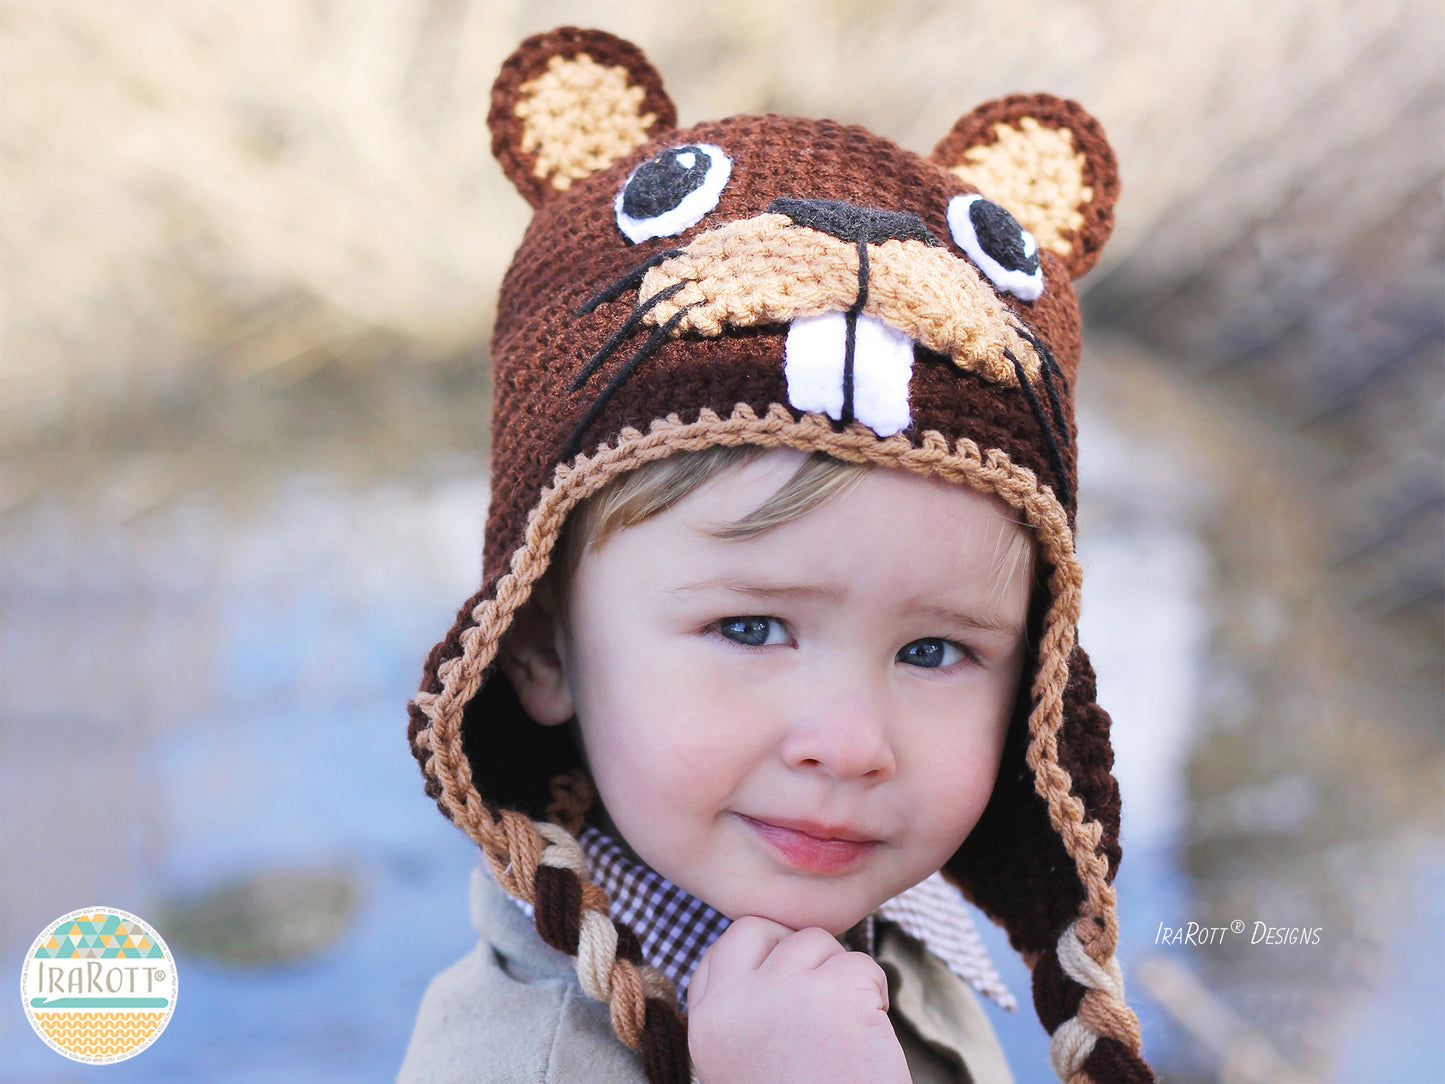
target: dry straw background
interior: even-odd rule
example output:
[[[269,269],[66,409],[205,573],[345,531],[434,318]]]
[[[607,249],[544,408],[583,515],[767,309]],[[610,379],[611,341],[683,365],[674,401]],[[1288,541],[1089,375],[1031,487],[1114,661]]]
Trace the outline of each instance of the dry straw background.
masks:
[[[252,659],[271,701],[236,709],[209,674],[228,623],[218,598],[303,594],[322,582],[337,600],[385,592],[405,567],[460,568],[426,581],[425,613],[399,637],[399,687],[357,681],[402,761],[400,704],[422,652],[473,578],[479,511],[435,480],[484,475],[487,342],[495,292],[528,213],[490,158],[485,95],[500,62],[525,34],[565,23],[602,26],[640,44],[663,74],[683,121],[772,109],[858,122],[924,152],[974,103],[1019,89],[1076,96],[1105,124],[1123,167],[1116,235],[1083,290],[1093,334],[1080,389],[1091,419],[1135,449],[1183,464],[1162,482],[1130,475],[1139,463],[1098,454],[1081,524],[1106,541],[1177,499],[1208,563],[1192,731],[1178,738],[1180,827],[1173,852],[1191,910],[1157,917],[1216,919],[1276,907],[1341,932],[1328,950],[1283,966],[1256,956],[1159,957],[1140,969],[1152,1040],[1173,1080],[1343,1079],[1336,1032],[1390,971],[1386,933],[1419,876],[1439,878],[1445,485],[1445,122],[1445,18],[1436,2],[1308,0],[1049,0],[1008,5],[970,0],[745,0],[701,4],[374,0],[0,0],[0,528],[3,532],[6,952],[92,890],[160,891],[128,882],[96,847],[68,865],[38,842],[33,799],[82,771],[54,749],[203,740],[205,732],[242,735],[295,699],[278,656]],[[394,548],[370,587],[293,561],[319,528],[274,516],[313,508],[289,486],[320,474],[336,495],[426,491],[419,505],[366,504],[378,521],[408,526],[369,542],[337,527],[337,546]],[[184,551],[204,618],[155,607],[160,572]],[[148,816],[125,830],[132,854],[205,853]],[[112,779],[75,808],[126,826],[135,795]],[[344,872],[309,890],[344,902],[322,941],[343,929],[356,895]],[[244,911],[292,874],[262,872],[222,907]],[[241,576],[226,556],[283,535],[289,542]],[[266,792],[273,807],[293,802],[294,780]],[[164,883],[208,887],[182,869]],[[133,647],[137,627],[166,646]],[[192,508],[222,510],[195,528]]]

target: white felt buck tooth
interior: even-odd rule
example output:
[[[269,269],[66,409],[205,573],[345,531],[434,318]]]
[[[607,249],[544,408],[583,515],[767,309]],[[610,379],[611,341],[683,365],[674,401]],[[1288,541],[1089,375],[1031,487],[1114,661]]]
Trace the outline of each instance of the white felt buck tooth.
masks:
[[[909,391],[915,344],[906,334],[861,313],[856,319],[853,377],[853,409],[855,418],[885,438],[910,425]],[[844,372],[848,315],[842,312],[831,312],[793,320],[786,338],[784,366],[790,404],[807,412],[824,412],[834,419],[841,419],[844,397]]]

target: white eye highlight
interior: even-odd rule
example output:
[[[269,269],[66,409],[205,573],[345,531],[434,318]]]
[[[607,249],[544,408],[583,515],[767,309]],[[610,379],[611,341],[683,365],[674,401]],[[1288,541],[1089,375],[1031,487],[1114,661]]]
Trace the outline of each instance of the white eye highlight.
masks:
[[[730,176],[732,161],[720,148],[707,144],[690,144],[667,149],[641,164],[631,173],[613,201],[618,227],[631,242],[638,243],[652,238],[676,235],[694,225],[716,206]]]
[[[996,287],[1029,302],[1036,300],[1043,292],[1044,283],[1036,239],[1004,208],[975,193],[955,196],[949,202],[946,216],[953,239]]]

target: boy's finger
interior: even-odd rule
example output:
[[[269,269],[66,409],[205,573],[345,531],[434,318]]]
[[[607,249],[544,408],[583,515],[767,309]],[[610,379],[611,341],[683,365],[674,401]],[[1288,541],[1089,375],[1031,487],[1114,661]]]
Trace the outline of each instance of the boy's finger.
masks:
[[[877,1007],[886,1012],[889,1007],[889,996],[886,973],[876,961],[862,952],[845,952],[820,964],[820,969],[826,973],[836,982],[877,994]]]
[[[756,916],[745,916],[733,922],[704,955],[703,960],[708,962],[707,977],[714,981],[726,974],[757,969],[777,944],[795,931],[781,924]]]
[[[706,989],[710,963],[707,953],[704,954],[695,969],[688,986],[687,997],[687,1008],[690,1015],[696,1004],[703,996]]]
[[[841,955],[847,951],[833,935],[818,927],[813,927],[788,935],[773,948],[763,965],[764,969],[781,974],[794,975],[817,968],[833,956]]]

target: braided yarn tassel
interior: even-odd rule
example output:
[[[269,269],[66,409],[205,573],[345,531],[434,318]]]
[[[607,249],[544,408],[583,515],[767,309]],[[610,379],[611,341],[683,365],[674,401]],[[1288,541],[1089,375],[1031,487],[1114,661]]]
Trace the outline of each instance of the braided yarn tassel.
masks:
[[[1040,1020],[1051,1033],[1050,1056],[1055,1073],[1064,1084],[1151,1084],[1156,1079],[1140,1054],[1141,1038],[1137,1018],[1125,1001],[1123,977],[1117,960],[1111,953],[1100,960],[1091,955],[1077,932],[1079,925],[1099,932],[1099,926],[1090,918],[1081,918],[1064,929],[1054,949],[1043,951],[1033,964],[1033,996]],[[1104,938],[1095,936],[1095,948],[1104,949]]]
[[[499,810],[499,829],[505,848],[482,847],[493,876],[505,891],[533,906],[536,928],[544,942],[574,958],[580,985],[587,995],[609,1006],[613,1029],[622,1043],[641,1054],[644,1070],[651,1084],[688,1084],[691,1074],[685,1018],[676,1009],[676,990],[663,973],[643,962],[637,935],[610,917],[607,893],[590,881],[585,857],[577,840],[559,825],[531,820],[512,810]]]

